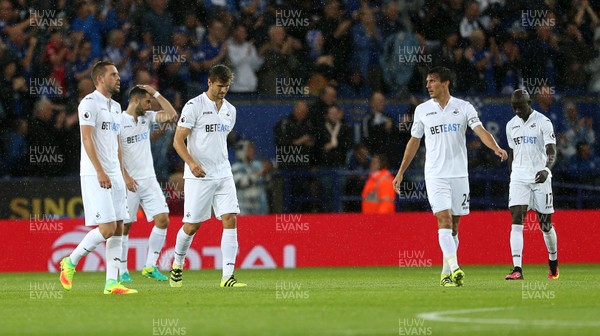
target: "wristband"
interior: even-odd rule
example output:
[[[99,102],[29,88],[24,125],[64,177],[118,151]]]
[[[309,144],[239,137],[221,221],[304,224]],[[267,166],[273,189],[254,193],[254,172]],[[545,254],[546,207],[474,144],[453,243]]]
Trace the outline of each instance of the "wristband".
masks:
[[[543,170],[547,171],[550,177],[552,177],[552,175],[551,171],[548,167],[543,167],[545,168]]]
[[[154,93],[153,96],[155,98],[159,98],[157,97],[161,96],[160,91],[159,93],[158,91]]]

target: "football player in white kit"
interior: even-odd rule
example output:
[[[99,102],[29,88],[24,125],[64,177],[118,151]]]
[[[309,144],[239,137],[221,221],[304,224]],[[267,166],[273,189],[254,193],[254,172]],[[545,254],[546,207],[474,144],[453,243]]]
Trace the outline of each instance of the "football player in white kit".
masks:
[[[182,287],[182,273],[185,257],[193,238],[201,223],[211,218],[211,207],[217,218],[222,220],[223,228],[221,244],[222,258],[222,278],[219,287],[246,287],[244,283],[237,282],[233,274],[238,246],[237,235],[237,215],[239,211],[235,185],[227,150],[227,136],[234,126],[236,119],[236,108],[224,98],[234,77],[230,69],[223,65],[215,65],[209,70],[207,91],[187,102],[182,111],[174,139],[174,148],[185,162],[184,181],[184,212],[183,225],[177,235],[173,264],[169,282],[172,287]],[[185,142],[187,138],[187,148]]]
[[[522,262],[523,242],[523,220],[529,209],[536,210],[539,223],[549,255],[549,279],[559,279],[559,273],[557,255],[557,236],[552,223],[553,203],[553,198],[551,182],[551,170],[555,163],[557,150],[555,136],[552,123],[547,117],[531,108],[531,99],[527,90],[519,89],[514,91],[511,97],[511,105],[516,115],[507,123],[506,132],[509,146],[512,150],[509,159],[510,168],[509,207],[512,217],[512,227],[510,237],[510,243],[514,267],[510,274],[505,277],[506,280],[523,280]]]
[[[140,203],[148,220],[155,222],[148,241],[148,253],[141,275],[161,281],[169,280],[166,276],[161,274],[157,266],[157,261],[165,241],[169,222],[169,210],[161,188],[156,178],[151,150],[150,139],[153,123],[164,123],[175,120],[177,113],[169,101],[150,85],[140,85],[132,88],[129,93],[129,103],[127,109],[123,114],[120,138],[123,155],[124,177],[127,188],[127,203],[129,211],[129,219],[125,221],[122,248],[119,277],[121,282],[132,282],[131,278],[127,268],[128,244],[128,237],[131,225],[136,219]],[[153,96],[164,110],[158,111],[150,111]]]
[[[128,218],[125,184],[122,173],[121,149],[119,139],[122,112],[120,104],[110,98],[120,91],[120,78],[117,69],[113,63],[101,60],[94,65],[91,74],[96,90],[85,97],[80,103],[78,109],[81,137],[81,166],[80,170],[82,195],[85,215],[85,226],[98,226],[89,231],[70,256],[63,258],[60,263],[61,271],[59,280],[66,290],[70,290],[77,263],[106,240],[106,281],[104,294],[135,294],[136,290],[127,288],[118,282],[118,269],[121,255],[123,227],[123,221]]]
[[[394,188],[399,193],[404,174],[414,157],[420,145],[421,138],[425,136],[426,157],[425,166],[425,176],[428,199],[438,223],[438,239],[443,255],[443,265],[440,286],[463,286],[464,273],[459,266],[457,257],[458,239],[458,227],[460,216],[469,214],[469,203],[470,197],[467,165],[466,132],[468,126],[481,138],[482,142],[496,154],[502,161],[507,159],[507,152],[500,148],[492,136],[483,126],[478,117],[477,112],[469,102],[451,96],[449,90],[452,80],[452,72],[444,67],[436,67],[429,70],[426,79],[426,86],[431,99],[417,106],[411,131],[411,137],[406,146],[406,150],[398,172],[393,181]]]

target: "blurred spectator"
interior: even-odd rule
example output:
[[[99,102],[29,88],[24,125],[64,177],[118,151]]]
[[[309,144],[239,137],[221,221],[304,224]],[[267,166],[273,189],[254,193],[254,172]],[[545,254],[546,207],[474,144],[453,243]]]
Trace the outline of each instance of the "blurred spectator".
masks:
[[[104,50],[105,58],[114,63],[118,70],[121,83],[121,87],[126,90],[131,87],[133,79],[133,73],[132,58],[134,54],[134,49],[130,46],[125,47],[125,35],[121,30],[115,29],[110,32],[108,41],[108,45]]]
[[[519,48],[512,38],[507,38],[500,42],[500,48],[498,70],[496,73],[498,75],[497,80],[498,88],[501,94],[506,95],[512,94],[513,91],[521,87],[523,80],[521,67],[522,65],[522,61]]]
[[[172,39],[172,46],[168,47],[160,47],[161,51],[160,55],[155,56],[160,64],[158,72],[159,82],[159,86],[163,89],[163,93],[170,97],[181,95],[185,97],[192,97],[197,95],[197,92],[188,92],[188,84],[191,80],[191,67],[189,62],[192,58],[192,51],[188,45],[187,30],[183,27],[176,27]]]
[[[207,88],[208,75],[208,71],[213,65],[217,64],[224,63],[226,59],[228,46],[226,41],[227,35],[227,29],[222,21],[215,19],[209,25],[207,34],[199,47],[195,49],[192,56],[191,65],[192,78],[200,87],[192,87],[191,91],[199,92]]]
[[[194,12],[188,12],[185,17],[184,26],[187,31],[187,35],[190,41],[190,45],[194,48],[198,47],[203,40],[206,32],[206,28],[202,25],[200,21]]]
[[[23,176],[27,174],[27,172],[24,168],[28,166],[28,146],[27,142],[28,128],[28,123],[26,119],[16,119],[13,123],[13,128],[8,134],[7,139],[7,143],[3,151],[6,155],[3,159],[5,164],[6,174],[13,176]]]
[[[595,56],[590,62],[585,65],[585,69],[590,78],[588,85],[588,91],[594,93],[600,93],[600,27],[597,27],[594,34],[593,48],[593,52]]]
[[[262,64],[264,60],[257,55],[257,51],[252,41],[247,41],[247,28],[243,25],[237,25],[232,32],[232,36],[228,41],[228,55],[235,78],[230,88],[230,92],[235,93],[249,93],[256,92],[258,87],[258,79],[256,73]]]
[[[94,1],[78,1],[75,5],[75,10],[76,16],[71,23],[69,29],[74,32],[79,32],[83,34],[79,40],[85,40],[90,42],[92,47],[91,54],[91,58],[98,58],[102,57],[102,34],[107,32],[105,22],[102,22],[96,18],[97,7]]]
[[[51,77],[57,82],[51,83],[59,88],[57,92],[61,95],[66,95],[67,91],[66,82],[66,78],[67,62],[70,60],[71,54],[65,43],[65,39],[62,33],[58,31],[55,31],[51,33],[49,41],[45,47],[44,52],[44,60],[48,66],[50,64],[51,72]]]
[[[576,155],[571,158],[568,173],[570,180],[582,183],[589,183],[596,184],[599,182],[600,174],[600,158],[591,152],[589,144],[581,141],[576,144]]]
[[[35,49],[38,41],[36,37],[27,35],[24,31],[20,30],[14,30],[10,33],[9,43],[8,41],[7,47],[14,51],[17,56],[19,60],[19,66],[28,76],[31,72],[31,67]]]
[[[344,111],[339,107],[334,105],[329,107],[323,124],[318,126],[316,132],[316,144],[318,152],[318,163],[321,167],[336,168],[341,168],[345,166],[346,160],[348,153],[352,147],[353,139],[353,129],[344,121]]]
[[[560,104],[556,102],[554,97],[555,89],[550,87],[547,85],[543,85],[532,89],[526,88],[529,92],[536,92],[536,102],[532,106],[533,109],[543,114],[552,121],[552,124],[556,127],[562,124],[560,118],[562,114],[562,108]]]
[[[326,0],[323,12],[323,17],[317,22],[317,29],[322,33],[324,41],[323,50],[323,54],[328,55],[333,55],[334,61],[335,77],[339,82],[343,82],[348,75],[350,70],[348,66],[350,58],[352,54],[352,44],[351,37],[349,32],[352,25],[352,18],[345,14],[338,0]]]
[[[85,78],[89,77],[93,66],[98,60],[98,58],[93,58],[91,54],[92,48],[91,42],[83,40],[77,44],[74,50],[74,60],[70,64],[70,71],[74,80],[78,82]]]
[[[385,112],[386,101],[384,95],[380,92],[374,92],[369,100],[370,114],[363,119],[363,125],[362,129],[363,141],[368,147],[371,154],[383,154],[388,158],[393,158],[391,162],[392,166],[397,166],[400,159],[402,159],[397,157],[398,148],[398,130],[395,126],[394,120],[388,115]]]
[[[472,63],[477,73],[476,81],[472,84],[476,93],[496,94],[496,83],[494,75],[494,67],[500,64],[500,59],[498,49],[494,39],[491,39],[490,48],[486,48],[486,40],[484,32],[481,30],[473,30],[469,37],[473,51]]]
[[[354,149],[350,152],[346,161],[346,168],[357,173],[354,175],[349,175],[347,178],[344,189],[344,195],[349,196],[356,196],[360,195],[367,179],[371,158],[367,146],[363,143],[354,144]],[[358,201],[348,201],[344,202],[343,212],[361,212],[361,205],[362,201]]]
[[[562,88],[572,94],[582,93],[585,92],[587,79],[584,66],[592,57],[593,51],[585,41],[581,32],[574,22],[567,22],[564,36],[559,43],[560,49],[567,52],[563,52],[564,62],[564,66],[561,84]]]
[[[0,121],[7,120],[13,120],[17,118],[25,118],[30,110],[31,108],[31,97],[28,84],[23,76],[19,75],[17,71],[17,64],[14,60],[0,65],[0,70],[3,76],[0,82]]]
[[[376,24],[373,11],[367,7],[363,7],[359,12],[360,23],[355,24],[352,28],[351,33],[353,45],[352,56],[352,63],[353,67],[357,67],[360,71],[368,86],[375,91],[382,91],[383,76],[379,61],[383,45],[383,38],[381,32]]]
[[[372,93],[372,89],[369,87],[367,85],[359,70],[353,70],[350,75],[348,79],[343,81],[339,86],[339,96],[345,98],[368,98]]]
[[[533,84],[542,82],[549,86],[556,87],[556,74],[560,53],[557,34],[553,33],[550,26],[545,25],[536,27],[536,35],[529,40],[527,44],[527,49],[523,58],[524,62],[523,67],[523,77],[527,79],[529,83],[525,86],[531,86]]]
[[[329,108],[337,103],[337,93],[336,89],[332,86],[327,86],[320,90],[318,99],[309,107],[309,118],[313,125],[322,125],[325,119],[325,116]]]
[[[63,139],[61,131],[64,123],[64,119],[65,115],[64,106],[54,104],[49,100],[44,98],[36,102],[33,113],[33,117],[30,122],[28,132],[27,141],[29,145],[29,155],[37,155],[34,160],[29,162],[29,174],[35,176],[59,176],[65,173],[64,167],[66,163],[64,153]]]
[[[590,146],[595,145],[595,133],[592,126],[593,125],[593,121],[592,117],[579,117],[576,105],[572,102],[567,102],[563,105],[565,110],[561,128],[558,134],[558,150],[561,155],[563,160],[567,162],[577,153],[577,144],[583,142]]]
[[[174,23],[172,14],[166,11],[166,6],[167,0],[148,0],[149,9],[143,16],[142,22],[143,32],[145,39],[150,39],[155,46],[169,46],[173,32]]]
[[[478,31],[486,32],[490,25],[490,18],[487,16],[480,17],[480,6],[478,1],[472,0],[468,0],[465,6],[464,15],[461,20],[459,25],[459,29],[461,38],[466,40],[471,38],[472,32],[480,30]],[[485,33],[484,38],[485,40]]]
[[[418,58],[421,53],[420,45],[415,35],[408,31],[400,31],[389,36],[385,41],[380,61],[383,74],[383,78],[387,88],[392,94],[404,97],[408,95],[408,85],[414,73]]]
[[[28,17],[20,22],[18,21],[20,20],[18,10],[14,6],[12,1],[8,0],[0,0],[0,38],[4,39],[13,32],[26,29],[30,24],[30,20],[36,20],[37,16]]]
[[[275,141],[276,147],[276,162],[280,170],[293,172],[306,171],[315,165],[315,128],[308,116],[308,109],[305,101],[298,101],[294,105],[290,115],[277,122],[274,128]],[[293,197],[304,197],[309,194],[308,184],[304,176],[293,175],[289,177],[289,190],[288,194]],[[292,211],[297,212],[301,211],[302,207],[300,203],[296,202],[292,202]]]
[[[300,61],[297,57],[296,52],[302,48],[302,44],[299,40],[287,35],[283,26],[271,26],[269,29],[269,41],[262,46],[259,51],[259,57],[263,58],[264,62],[258,72],[258,85],[259,93],[273,95],[283,92],[288,92],[284,86],[288,82],[293,85],[292,89],[299,85],[295,82],[305,77],[299,73]]]
[[[388,169],[388,163],[385,155],[375,154],[371,160],[370,165],[370,173],[361,195],[363,200],[362,203],[362,214],[390,214],[395,212],[395,205],[396,193],[392,185],[393,178],[394,178]]]
[[[595,29],[600,25],[600,21],[597,14],[592,7],[589,0],[578,0],[572,2],[572,6],[571,17],[573,21],[587,38],[588,41],[590,41]]]
[[[404,30],[405,31],[407,30],[404,25],[400,16],[397,3],[393,1],[388,1],[384,6],[384,10],[378,21],[378,25],[381,31],[384,40],[391,36]]]
[[[236,152],[237,160],[231,167],[236,188],[241,215],[260,214],[264,214],[268,213],[267,191],[266,185],[270,178],[270,172],[271,164],[267,161],[262,162],[255,159],[255,147],[253,142],[249,141],[240,141]]]

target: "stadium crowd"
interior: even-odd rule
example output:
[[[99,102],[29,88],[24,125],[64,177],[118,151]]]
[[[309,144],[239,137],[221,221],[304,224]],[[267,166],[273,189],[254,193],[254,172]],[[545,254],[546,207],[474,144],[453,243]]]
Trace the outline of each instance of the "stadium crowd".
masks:
[[[572,182],[595,182],[600,178],[593,117],[579,115],[575,102],[557,97],[600,94],[600,3],[583,0],[568,1],[552,0],[399,0],[395,1],[335,0],[318,1],[250,0],[160,0],[54,1],[0,0],[0,162],[0,176],[77,176],[79,171],[79,128],[76,108],[83,97],[95,89],[88,73],[97,60],[108,59],[118,66],[123,90],[114,98],[126,106],[126,91],[135,84],[154,84],[179,112],[186,101],[207,89],[207,71],[213,64],[224,63],[232,67],[236,77],[230,89],[232,100],[238,97],[300,99],[289,115],[274,126],[276,146],[297,145],[310,155],[309,170],[347,169],[368,171],[370,158],[376,154],[384,155],[391,169],[396,169],[410,133],[407,127],[400,127],[384,112],[387,99],[411,103],[402,123],[408,126],[419,96],[425,98],[424,75],[431,66],[442,65],[454,70],[457,77],[454,92],[460,95],[505,96],[522,86],[536,95],[534,108],[552,119],[557,135],[561,168]],[[153,151],[157,175],[162,182],[184,167],[172,150],[173,127],[157,127],[153,135]],[[370,114],[364,119],[359,142],[354,137],[339,100],[367,98]],[[468,142],[471,167],[475,168],[494,164],[475,137]],[[266,189],[272,169],[267,163],[243,170],[244,158],[237,172],[252,171],[262,177],[236,180],[253,181]],[[61,160],[43,168],[30,162],[31,150],[52,150]],[[325,179],[291,185],[316,196],[333,183]],[[367,177],[347,179],[346,191],[359,195]],[[304,211],[325,211],[328,205],[317,202]],[[252,145],[245,142],[242,147],[253,152],[242,157],[255,156]],[[262,192],[257,205],[265,209]],[[295,168],[282,165],[279,170]]]

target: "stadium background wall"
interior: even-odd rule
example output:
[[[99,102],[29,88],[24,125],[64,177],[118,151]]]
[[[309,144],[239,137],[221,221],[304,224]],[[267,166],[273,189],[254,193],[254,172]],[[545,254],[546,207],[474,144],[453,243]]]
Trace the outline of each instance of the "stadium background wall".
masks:
[[[239,216],[239,240],[240,248],[237,264],[240,268],[387,266],[399,267],[399,273],[405,267],[429,267],[441,264],[435,221],[430,212],[408,212],[391,215],[329,214],[318,215],[296,214],[258,216]],[[1,220],[0,225],[4,232],[0,237],[1,254],[7,257],[0,264],[0,272],[56,271],[59,259],[69,254],[89,229],[82,226],[82,219],[68,219],[45,215],[27,220]],[[511,264],[509,240],[511,218],[508,211],[473,212],[461,221],[459,256],[461,265],[478,264]],[[561,263],[600,263],[597,243],[597,229],[600,225],[600,211],[594,210],[580,211],[560,210],[553,217],[558,235],[559,259]],[[191,269],[208,269],[219,268],[221,228],[220,222],[213,219],[201,227],[192,244],[185,266]],[[525,224],[524,264],[547,263],[547,253],[534,213],[529,212]],[[129,268],[140,270],[144,262],[147,249],[147,239],[152,226],[142,217],[132,227],[130,239]],[[181,217],[173,215],[159,267],[169,269],[177,231],[181,225]],[[104,269],[104,246],[101,245],[78,264],[78,269],[86,271],[100,271]]]

